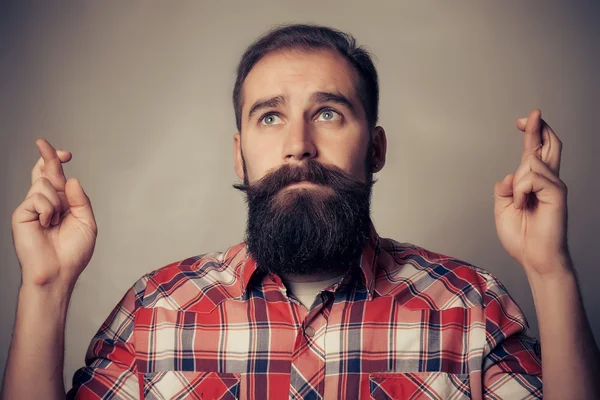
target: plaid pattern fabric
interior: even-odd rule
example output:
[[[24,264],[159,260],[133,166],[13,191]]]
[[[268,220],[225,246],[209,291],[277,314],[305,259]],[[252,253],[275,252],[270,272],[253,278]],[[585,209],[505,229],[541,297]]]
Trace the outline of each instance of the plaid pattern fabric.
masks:
[[[128,291],[92,340],[86,356],[86,366],[76,372],[68,398],[87,399],[356,399],[507,399],[542,398],[541,365],[538,342],[526,335],[527,323],[521,311],[498,280],[484,270],[464,262],[411,245],[380,238],[373,228],[370,241],[364,246],[360,267],[348,272],[341,281],[323,290],[309,311],[288,292],[277,275],[260,273],[243,242],[223,252],[194,257],[168,265],[144,276]]]

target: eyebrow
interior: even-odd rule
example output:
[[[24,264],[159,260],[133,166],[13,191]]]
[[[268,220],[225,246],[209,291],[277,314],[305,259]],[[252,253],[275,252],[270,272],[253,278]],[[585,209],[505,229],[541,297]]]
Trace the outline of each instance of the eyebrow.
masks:
[[[340,93],[324,92],[316,92],[311,96],[312,100],[316,103],[323,103],[327,102],[334,103],[344,106],[349,109],[351,113],[355,116],[357,116],[355,107],[352,103],[347,97]]]
[[[273,97],[256,101],[252,106],[249,111],[248,120],[250,120],[254,114],[258,111],[262,109],[269,108],[275,108],[281,106],[285,104],[285,98],[281,95]]]

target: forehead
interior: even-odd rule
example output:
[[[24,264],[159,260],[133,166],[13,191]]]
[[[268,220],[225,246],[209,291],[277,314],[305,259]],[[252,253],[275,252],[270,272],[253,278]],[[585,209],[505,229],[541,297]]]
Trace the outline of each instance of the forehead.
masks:
[[[300,100],[315,92],[338,92],[346,96],[359,108],[358,99],[355,86],[359,76],[346,59],[332,50],[323,49],[309,51],[297,50],[286,50],[273,52],[263,57],[252,69],[245,79],[242,90],[242,115],[247,116],[250,105],[259,99],[282,95],[287,99]]]

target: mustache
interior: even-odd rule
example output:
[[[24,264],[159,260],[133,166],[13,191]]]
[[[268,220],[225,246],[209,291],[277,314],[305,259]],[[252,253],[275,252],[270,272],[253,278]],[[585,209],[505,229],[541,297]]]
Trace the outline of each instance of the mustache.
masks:
[[[268,173],[262,178],[256,182],[251,184],[234,184],[233,187],[246,193],[249,198],[269,198],[275,195],[282,189],[292,184],[304,181],[329,187],[336,192],[358,195],[363,195],[370,192],[375,182],[370,174],[365,182],[356,178],[347,173],[340,168],[335,166],[326,166],[313,159],[309,159],[297,165],[286,164]]]

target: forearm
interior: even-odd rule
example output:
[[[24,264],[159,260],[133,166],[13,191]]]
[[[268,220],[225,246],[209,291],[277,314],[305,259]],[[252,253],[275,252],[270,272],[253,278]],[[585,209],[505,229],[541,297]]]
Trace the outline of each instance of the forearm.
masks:
[[[529,276],[539,325],[542,356],[542,369],[544,385],[544,399],[585,399],[600,398],[600,386],[598,378],[600,374],[600,355],[585,314],[575,274],[569,261],[565,261],[561,266],[559,273],[548,276]]]
[[[46,288],[20,288],[15,325],[5,373],[2,399],[65,399],[65,390],[63,380],[64,350],[64,335],[66,316],[70,294],[68,290],[53,290]]]

